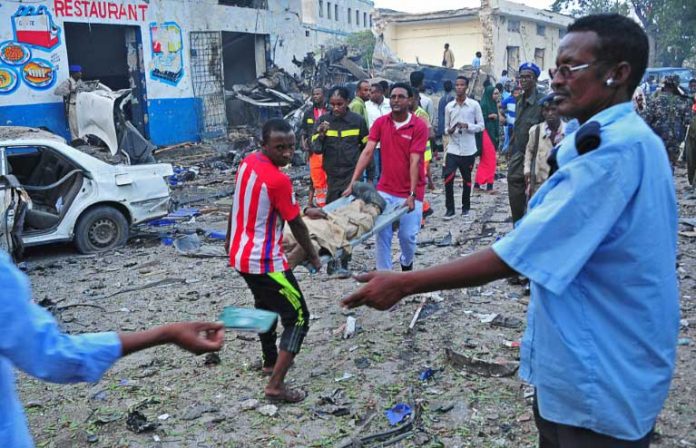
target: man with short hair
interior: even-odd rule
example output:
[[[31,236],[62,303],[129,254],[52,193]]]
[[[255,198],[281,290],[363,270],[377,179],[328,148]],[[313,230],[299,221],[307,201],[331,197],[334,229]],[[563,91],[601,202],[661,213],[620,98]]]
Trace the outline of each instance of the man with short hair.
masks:
[[[531,127],[543,121],[540,102],[544,95],[537,90],[537,80],[540,74],[540,68],[533,63],[524,63],[519,68],[519,77],[522,94],[518,96],[515,107],[515,113],[514,126],[509,146],[508,183],[509,200],[513,223],[517,223],[524,215],[526,208],[526,188],[524,180],[524,157],[529,137],[529,131]]]
[[[302,219],[291,181],[279,168],[290,164],[295,147],[295,135],[289,123],[281,119],[271,119],[265,123],[262,129],[262,150],[253,152],[244,159],[238,169],[229,229],[229,263],[243,278],[251,290],[256,308],[271,311],[279,314],[284,329],[280,341],[280,352],[277,347],[276,322],[271,330],[259,335],[262,348],[263,360],[262,371],[270,377],[264,391],[268,400],[295,403],[303,400],[306,396],[303,391],[286,387],[284,380],[289,368],[300,349],[309,327],[310,316],[304,297],[288,263],[282,247],[283,226],[287,222],[296,240],[308,256],[310,264],[319,271],[321,262],[309,236],[307,228]]]
[[[553,101],[553,93],[542,98],[541,102],[542,108],[543,122],[532,127],[529,132],[529,138],[525,153],[524,168],[525,183],[527,190],[527,198],[530,199],[539,188],[548,178],[550,174],[550,167],[548,163],[548,159],[553,148],[559,144],[565,136],[565,124],[561,119],[557,111],[557,107]]]
[[[361,116],[365,119],[367,125],[369,121],[366,108],[366,101],[368,101],[370,97],[370,83],[366,80],[360,80],[356,86],[355,96],[350,103],[348,107],[350,111],[357,114]]]
[[[446,147],[448,142],[449,136],[445,131],[445,107],[456,97],[452,94],[453,86],[452,81],[446,79],[443,83],[444,94],[440,99],[438,103],[437,128],[437,139],[441,140],[442,148],[438,148],[446,151]]]
[[[425,76],[424,72],[419,70],[413,72],[409,75],[411,87],[417,89],[420,93],[420,106],[429,114],[431,125],[434,118],[434,108],[432,99],[428,96],[424,94],[425,90],[425,86],[424,82]]]
[[[473,69],[477,71],[480,70],[482,54],[479,50],[475,54],[475,56],[472,61],[472,65]]]
[[[504,86],[508,83],[509,79],[508,74],[508,70],[502,70],[501,77],[499,81]]]
[[[221,350],[224,339],[224,328],[220,323],[206,322],[185,322],[168,324],[137,332],[107,332],[80,334],[66,334],[61,331],[58,323],[51,313],[33,301],[28,278],[15,267],[5,252],[0,251],[0,328],[2,335],[0,345],[0,443],[5,448],[28,448],[34,446],[25,415],[24,409],[17,395],[14,368],[43,381],[59,383],[97,382],[118,359],[147,348],[167,344],[173,344],[196,354]]]
[[[326,205],[327,187],[327,179],[326,174],[323,169],[323,156],[320,154],[316,154],[311,151],[311,138],[313,131],[314,125],[323,114],[327,113],[325,96],[323,88],[319,87],[315,87],[312,91],[312,108],[308,109],[303,118],[301,130],[301,145],[304,151],[308,152],[308,161],[310,169],[310,179],[311,181],[308,201],[310,206],[324,207]]]
[[[450,43],[445,43],[444,48],[444,50],[442,62],[442,66],[443,66],[447,68],[453,68],[454,64],[454,56],[449,44]]]
[[[679,291],[675,267],[677,248],[677,206],[672,173],[661,141],[635,112],[630,100],[646,68],[649,50],[647,35],[634,20],[614,13],[582,17],[571,24],[561,42],[551,82],[559,115],[578,119],[582,125],[573,138],[565,138],[555,154],[558,169],[541,187],[530,203],[530,211],[513,230],[489,248],[428,269],[406,273],[373,272],[356,277],[367,284],[341,302],[348,308],[365,305],[381,310],[389,309],[405,296],[446,289],[474,287],[519,273],[528,277],[532,284],[527,327],[521,344],[519,376],[536,387],[533,410],[541,448],[648,448],[659,413],[668,394],[675,366],[679,326]]]
[[[459,76],[455,81],[455,88],[456,98],[445,107],[445,130],[449,136],[449,140],[443,172],[446,198],[446,212],[444,219],[448,220],[454,218],[455,214],[454,193],[454,181],[458,169],[463,178],[462,203],[462,216],[467,215],[470,209],[470,199],[473,167],[477,150],[475,135],[484,130],[484,120],[481,108],[477,101],[466,96],[469,83],[467,77]]]
[[[428,128],[422,120],[410,112],[410,99],[414,96],[411,88],[406,83],[397,83],[392,86],[390,97],[391,113],[377,119],[372,127],[367,145],[359,159],[350,184],[344,192],[344,196],[351,194],[353,185],[370,161],[377,144],[381,145],[381,157],[384,166],[390,168],[384,170],[377,186],[378,191],[388,204],[402,204],[408,207],[409,212],[402,216],[399,222],[398,234],[401,250],[400,262],[402,271],[409,271],[413,269],[417,236],[421,225],[422,211],[426,182],[425,178],[424,155],[428,138]],[[381,270],[392,270],[392,255],[391,244],[393,233],[393,226],[386,226],[376,236],[376,269]]]
[[[388,101],[385,101],[383,84],[379,83],[374,83],[370,89],[370,99],[366,104],[366,109],[368,117],[368,129],[371,129],[373,125],[379,117],[389,114],[392,111]],[[375,150],[373,159],[374,171],[374,184],[378,182],[381,171],[381,161],[380,159],[379,144]]]

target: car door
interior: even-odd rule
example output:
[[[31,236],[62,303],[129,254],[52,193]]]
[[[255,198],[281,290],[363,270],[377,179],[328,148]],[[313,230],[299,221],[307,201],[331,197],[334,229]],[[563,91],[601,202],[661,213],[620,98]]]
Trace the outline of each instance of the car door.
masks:
[[[17,255],[21,248],[21,241],[17,230],[22,226],[17,224],[21,220],[20,211],[24,209],[22,197],[27,197],[15,177],[10,174],[7,162],[5,156],[5,152],[4,148],[0,147],[0,250],[4,251],[13,256]]]

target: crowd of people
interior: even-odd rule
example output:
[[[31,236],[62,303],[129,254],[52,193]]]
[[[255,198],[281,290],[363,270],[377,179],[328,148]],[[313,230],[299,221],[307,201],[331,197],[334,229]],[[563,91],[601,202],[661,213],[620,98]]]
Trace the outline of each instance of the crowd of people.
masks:
[[[583,17],[570,25],[559,49],[548,95],[538,90],[541,69],[532,62],[520,65],[516,81],[503,72],[504,84],[487,83],[479,102],[471,96],[469,81],[464,75],[442,85],[445,93],[436,106],[425,92],[423,72],[412,72],[409,83],[358,82],[353,95],[343,86],[312,89],[312,104],[303,118],[300,145],[307,152],[311,181],[309,207],[321,207],[351,194],[356,181],[372,182],[385,202],[409,208],[398,222],[400,273],[392,272],[392,225],[376,234],[374,271],[357,277],[367,284],[343,300],[344,307],[368,306],[385,311],[407,295],[437,290],[478,286],[498,279],[525,276],[531,285],[528,326],[522,341],[520,377],[536,387],[534,414],[542,447],[647,447],[674,370],[679,318],[679,295],[675,269],[677,208],[671,167],[678,163],[681,144],[696,145],[693,117],[696,80],[689,95],[679,91],[677,80],[667,80],[660,91],[637,100],[635,93],[647,65],[648,41],[644,31],[631,19],[612,14]],[[306,397],[302,390],[286,387],[285,378],[309,329],[310,310],[282,250],[282,232],[286,223],[314,269],[321,270],[321,261],[311,241],[293,185],[281,168],[291,162],[297,139],[289,122],[274,118],[263,125],[261,149],[248,155],[239,167],[230,219],[229,265],[241,275],[254,295],[254,307],[279,313],[283,329],[278,345],[276,327],[260,336],[263,372],[270,377],[263,394],[271,401],[298,402]],[[27,281],[4,257],[0,261],[1,297],[0,326],[5,332],[0,348],[0,386],[10,406],[2,406],[0,437],[11,446],[32,445],[13,385],[11,365],[50,381],[96,380],[121,355],[169,341],[196,353],[220,349],[223,329],[216,323],[177,324],[132,334],[63,335],[49,314],[30,301]],[[506,160],[509,203],[514,229],[489,248],[428,269],[414,269],[416,240],[429,207],[425,196],[437,194],[429,167],[439,140],[443,148],[444,219],[455,219],[454,189],[457,172],[462,176],[461,216],[470,213],[472,187],[494,192],[498,161]],[[454,64],[450,49],[446,46],[442,64]]]

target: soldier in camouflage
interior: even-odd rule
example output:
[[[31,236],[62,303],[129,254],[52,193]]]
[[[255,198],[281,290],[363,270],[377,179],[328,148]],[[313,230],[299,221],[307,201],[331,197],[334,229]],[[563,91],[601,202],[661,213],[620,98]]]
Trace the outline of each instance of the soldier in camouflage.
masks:
[[[678,81],[671,77],[666,77],[662,90],[649,99],[644,115],[645,120],[652,129],[664,142],[672,166],[674,166],[679,156],[679,147],[685,138],[687,129],[692,117],[691,102],[680,94],[678,87]]]

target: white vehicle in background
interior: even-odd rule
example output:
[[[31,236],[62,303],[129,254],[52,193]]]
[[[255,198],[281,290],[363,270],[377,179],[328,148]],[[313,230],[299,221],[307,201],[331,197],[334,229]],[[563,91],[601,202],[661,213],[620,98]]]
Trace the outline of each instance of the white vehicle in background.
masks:
[[[111,249],[126,244],[130,226],[167,215],[170,201],[170,192],[166,177],[173,175],[171,164],[111,165],[68,145],[62,137],[39,129],[0,125],[0,240],[0,248],[12,252],[25,247],[59,242],[72,241],[81,253],[92,253]]]

